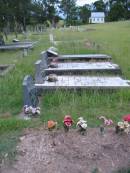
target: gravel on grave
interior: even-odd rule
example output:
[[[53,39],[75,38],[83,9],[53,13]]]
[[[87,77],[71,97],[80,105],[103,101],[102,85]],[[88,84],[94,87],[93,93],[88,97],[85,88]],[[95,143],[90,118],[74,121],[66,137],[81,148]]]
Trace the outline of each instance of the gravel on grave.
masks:
[[[81,136],[76,130],[72,130],[66,135],[63,130],[59,130],[55,132],[49,132],[41,128],[36,130],[32,129],[25,130],[25,131],[22,137],[20,137],[20,141],[17,147],[17,155],[16,160],[13,165],[8,168],[4,168],[3,171],[1,169],[1,173],[61,173],[90,173],[96,169],[97,167],[100,173],[110,173],[114,170],[118,169],[118,168],[130,166],[130,135],[122,134],[124,135],[119,135],[115,134],[115,130],[111,128],[107,129],[105,135],[103,136],[99,133],[99,129],[95,128],[89,128],[87,135]]]

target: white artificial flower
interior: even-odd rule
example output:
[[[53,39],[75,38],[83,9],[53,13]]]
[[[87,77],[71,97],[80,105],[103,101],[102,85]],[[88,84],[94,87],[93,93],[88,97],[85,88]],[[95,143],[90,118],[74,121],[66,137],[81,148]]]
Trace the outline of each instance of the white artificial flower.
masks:
[[[128,122],[126,121],[124,121],[124,127],[127,128],[130,126]]]
[[[122,122],[118,122],[118,126],[122,129],[124,129],[124,123]]]
[[[130,130],[129,128],[125,128],[124,131],[124,132],[128,134]]]
[[[87,129],[87,125],[88,124],[84,123],[82,125],[81,123],[81,127],[84,129]]]
[[[38,115],[40,114],[40,110],[38,110],[36,111]]]
[[[84,129],[88,128],[87,127],[87,121],[84,120],[83,117],[79,117],[78,119],[80,120],[78,121],[76,126],[79,127],[80,126]]]
[[[36,114],[36,108],[32,108],[32,114]]]

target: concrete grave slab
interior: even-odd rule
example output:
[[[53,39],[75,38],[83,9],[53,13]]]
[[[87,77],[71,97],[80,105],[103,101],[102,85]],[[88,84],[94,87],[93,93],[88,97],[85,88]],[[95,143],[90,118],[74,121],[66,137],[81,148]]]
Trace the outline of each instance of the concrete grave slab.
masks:
[[[12,43],[14,44],[8,44],[0,46],[0,50],[9,50],[22,49],[29,49],[33,48],[33,44],[31,43],[26,44],[22,44],[16,43],[18,44]]]
[[[58,61],[62,62],[63,61],[91,61],[89,60],[100,61],[98,60],[102,61],[100,60],[105,61],[110,61],[111,60],[111,56],[110,56],[103,54],[83,54],[79,55],[59,55],[58,57]],[[53,56],[47,58],[51,60],[55,57],[54,56],[52,57]]]
[[[121,73],[120,67],[116,64],[114,64],[110,62],[68,62],[64,63],[60,62],[59,64],[58,62],[58,68],[50,68],[46,69],[45,68],[46,74],[56,73],[54,74],[60,74],[75,73],[80,74],[86,72],[102,72],[117,73],[117,74]]]
[[[130,88],[130,81],[122,79],[121,77],[111,77],[103,76],[105,77],[88,76],[59,76],[57,77],[58,81],[54,82],[48,82],[47,80],[43,83],[41,84],[35,83],[36,88],[41,89],[49,90],[62,89],[115,89],[126,88]]]

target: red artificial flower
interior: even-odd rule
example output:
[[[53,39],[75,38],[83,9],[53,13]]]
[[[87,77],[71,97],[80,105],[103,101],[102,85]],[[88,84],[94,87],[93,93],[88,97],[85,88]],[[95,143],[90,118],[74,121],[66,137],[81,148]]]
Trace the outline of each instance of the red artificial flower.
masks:
[[[130,114],[126,115],[123,117],[124,122],[125,121],[130,122]]]
[[[66,115],[64,118],[64,124],[67,126],[71,126],[73,123],[73,121],[70,115]]]

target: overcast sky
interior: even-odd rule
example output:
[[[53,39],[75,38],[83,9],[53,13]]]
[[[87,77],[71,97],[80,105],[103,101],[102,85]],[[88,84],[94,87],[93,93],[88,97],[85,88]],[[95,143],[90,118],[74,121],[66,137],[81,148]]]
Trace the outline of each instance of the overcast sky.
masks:
[[[81,6],[85,4],[92,4],[90,3],[97,1],[95,0],[77,0],[77,5]]]

